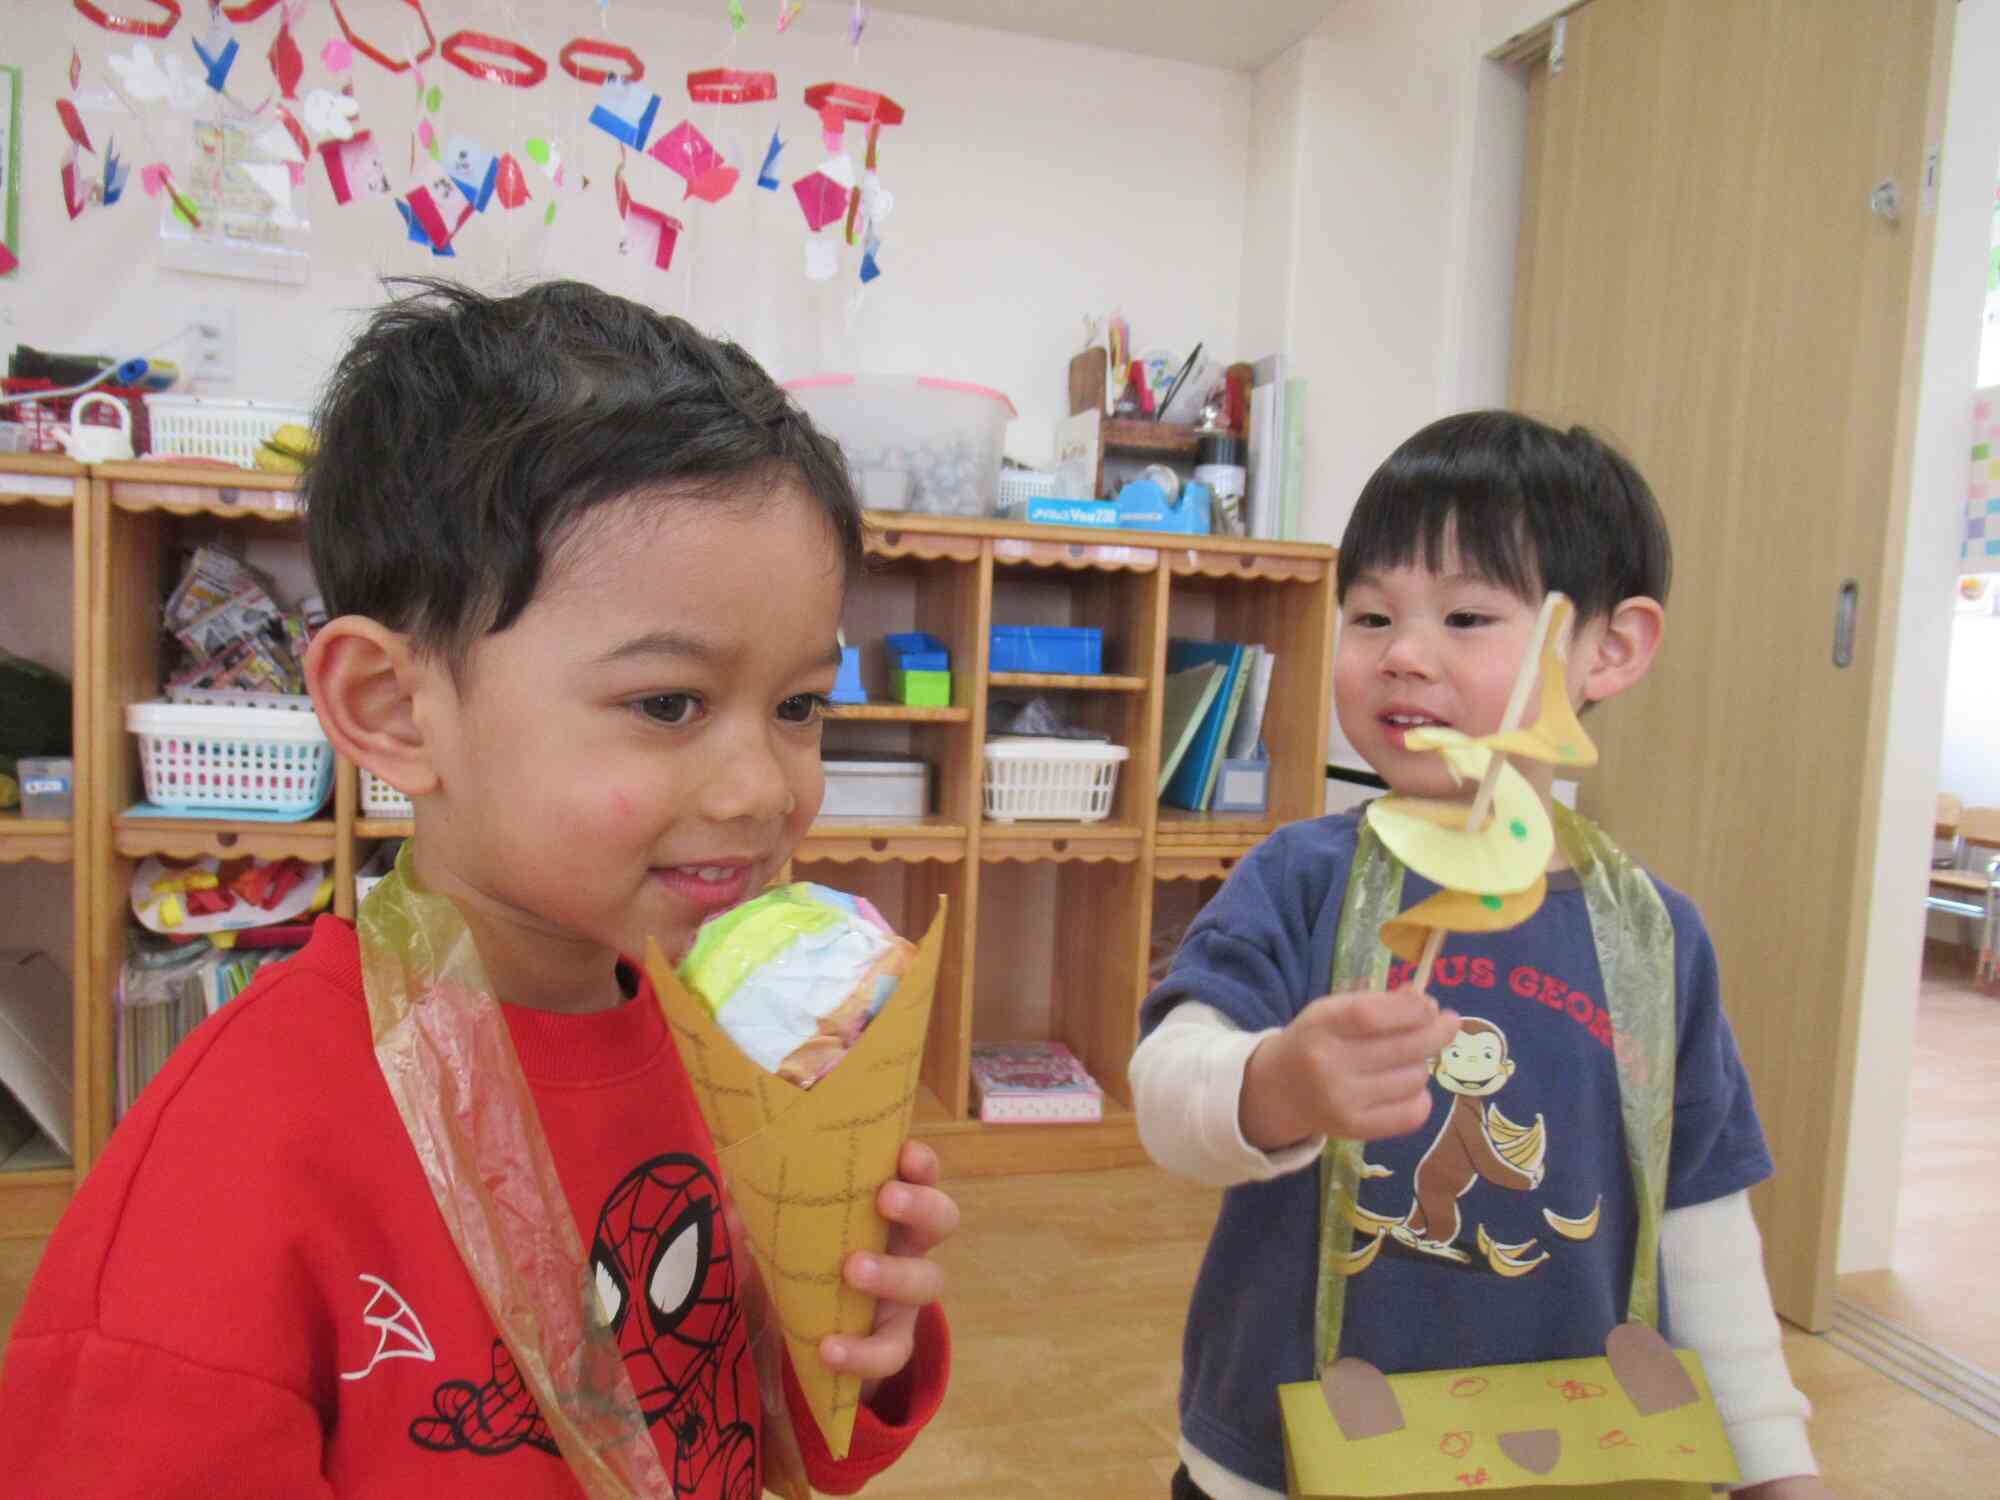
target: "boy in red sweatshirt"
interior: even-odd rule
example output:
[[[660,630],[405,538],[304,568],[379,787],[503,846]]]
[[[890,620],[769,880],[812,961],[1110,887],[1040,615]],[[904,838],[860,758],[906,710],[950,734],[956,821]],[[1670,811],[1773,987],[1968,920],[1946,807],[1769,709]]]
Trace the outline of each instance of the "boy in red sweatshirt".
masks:
[[[652,989],[632,961],[651,937],[678,956],[703,919],[757,893],[784,865],[821,804],[820,729],[845,587],[862,556],[861,516],[840,456],[744,352],[633,303],[572,282],[496,299],[435,281],[378,311],[334,373],[317,417],[318,452],[304,483],[311,560],[330,613],[307,664],[319,717],[339,751],[413,797],[412,888],[446,899],[470,944],[450,963],[409,940],[334,919],[189,1038],[125,1119],[49,1243],[0,1377],[0,1449],[8,1494],[104,1496],[755,1497],[773,1468],[772,1424],[752,1361],[755,1271],[725,1209],[727,1187]],[[786,1366],[783,1397],[814,1488],[847,1494],[900,1455],[940,1402],[950,1359],[933,1248],[957,1227],[931,1151],[913,1142],[877,1203],[892,1228],[887,1254],[850,1256],[841,1274],[879,1302],[872,1334],[823,1341],[819,1358],[864,1380],[848,1454],[832,1458]],[[384,968],[438,962],[408,1002],[478,1054],[436,1064],[470,1083],[458,1096],[395,1072],[379,1049]],[[585,1269],[571,1286],[535,1258],[573,1226]],[[495,1154],[454,1179],[446,1138]],[[545,1357],[566,1325],[585,1330],[570,1362]],[[487,1213],[486,1241],[452,1216],[466,1202]],[[460,1004],[470,974],[487,1008]]]

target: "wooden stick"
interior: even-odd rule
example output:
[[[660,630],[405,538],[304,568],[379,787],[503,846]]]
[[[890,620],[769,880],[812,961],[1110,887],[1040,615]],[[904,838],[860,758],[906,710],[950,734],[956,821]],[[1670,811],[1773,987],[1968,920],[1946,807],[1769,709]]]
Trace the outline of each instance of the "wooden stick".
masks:
[[[1561,594],[1551,591],[1545,597],[1497,732],[1506,733],[1519,728],[1535,679],[1542,649]],[[1508,758],[1503,752],[1494,751],[1478,788],[1465,826],[1469,834],[1482,830],[1489,815],[1501,768]],[[1434,928],[1428,933],[1413,983],[1420,992],[1424,990],[1445,938],[1445,928]]]

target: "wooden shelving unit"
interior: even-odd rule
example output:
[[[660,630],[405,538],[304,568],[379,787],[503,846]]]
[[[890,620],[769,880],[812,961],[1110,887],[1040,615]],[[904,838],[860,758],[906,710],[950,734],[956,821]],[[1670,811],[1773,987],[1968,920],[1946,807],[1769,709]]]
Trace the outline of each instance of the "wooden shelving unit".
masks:
[[[954,703],[922,710],[884,702],[842,707],[829,716],[827,746],[904,749],[931,764],[931,812],[913,821],[823,818],[796,852],[790,874],[865,892],[906,932],[922,928],[942,897],[950,903],[946,946],[915,1123],[956,1174],[1090,1168],[1142,1161],[1125,1074],[1144,992],[1155,881],[1217,878],[1277,824],[1320,812],[1329,702],[1333,550],[1317,546],[1026,526],[883,512],[869,515],[871,567],[848,600],[847,638],[869,643],[887,630],[926,630],[945,639],[953,654]],[[84,1166],[101,1152],[113,1128],[113,998],[124,953],[130,872],[147,854],[293,855],[332,863],[338,913],[352,915],[354,874],[378,840],[408,835],[409,820],[362,816],[354,767],[339,766],[330,809],[303,823],[133,817],[143,786],[123,707],[159,693],[159,609],[186,531],[234,528],[272,548],[304,547],[288,479],[139,462],[75,471],[79,628],[78,815],[66,833],[77,871],[79,1142]],[[1169,634],[1214,634],[1267,643],[1279,656],[1265,734],[1273,756],[1271,811],[1262,817],[1192,818],[1155,805],[1162,681]],[[1014,884],[1027,878],[1052,883],[1054,919],[1035,935],[1035,964],[1049,975],[1028,1032],[1066,1041],[1107,1088],[1106,1121],[1085,1127],[989,1127],[970,1115],[970,1044],[1011,1018],[1010,938],[993,938],[982,970],[980,930],[1006,922]],[[982,746],[989,698],[1030,692],[1056,695],[1072,716],[1129,748],[1110,817],[1094,823],[984,821]],[[988,673],[989,627],[1019,619],[1103,630],[1106,676]],[[26,833],[0,821],[0,858],[56,857],[65,833]],[[72,1183],[65,1173],[43,1205],[59,1212]],[[0,1197],[0,1226],[22,1221]],[[0,527],[11,511],[0,480]]]
[[[90,697],[86,686],[90,623],[86,585],[91,536],[87,469],[61,456],[0,454],[0,591],[19,600],[28,583],[14,569],[36,567],[47,554],[65,555],[69,565],[70,661],[46,663],[67,674],[72,684],[72,753],[78,767],[70,819],[27,819],[16,813],[0,814],[0,864],[41,866],[26,878],[67,882],[73,936],[65,964],[71,976],[75,1101],[72,1128],[78,1147],[74,1164],[0,1171],[0,1237],[47,1234],[63,1211],[88,1160],[88,1124],[95,1107],[93,1090],[103,1077],[96,1069],[95,1004],[87,977],[90,954],[89,864],[83,835],[90,816],[88,789],[81,770],[91,728]],[[35,934],[9,930],[0,943],[47,947]]]

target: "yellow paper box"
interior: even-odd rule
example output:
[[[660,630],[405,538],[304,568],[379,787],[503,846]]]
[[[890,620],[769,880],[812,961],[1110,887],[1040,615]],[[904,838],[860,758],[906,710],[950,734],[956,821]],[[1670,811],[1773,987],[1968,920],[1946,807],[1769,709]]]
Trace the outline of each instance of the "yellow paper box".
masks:
[[[867,1334],[873,1325],[875,1301],[845,1284],[840,1269],[852,1251],[883,1252],[889,1228],[874,1207],[879,1189],[893,1177],[912,1114],[946,924],[944,901],[897,988],[842,1059],[810,1088],[802,1089],[746,1056],[681,982],[656,945],[649,943],[645,963],[715,1144],[762,1279],[776,1309],[796,1376],[832,1455],[843,1458],[849,1450],[859,1397],[859,1376],[835,1373],[818,1358],[818,1343],[830,1333]]]
[[[1611,1357],[1599,1357],[1384,1376],[1358,1361],[1341,1360],[1324,1381],[1280,1385],[1289,1494],[1297,1500],[1406,1500],[1492,1491],[1522,1500],[1706,1500],[1714,1485],[1736,1482],[1738,1471],[1697,1355],[1668,1347],[1644,1329],[1658,1355],[1642,1350],[1640,1360],[1668,1357],[1678,1362],[1695,1397],[1666,1410],[1641,1392],[1653,1414],[1646,1414],[1621,1382]],[[1345,1423],[1376,1434],[1349,1437],[1332,1409],[1338,1401],[1349,1415]],[[1372,1424],[1351,1415],[1372,1406],[1388,1415]],[[1395,1430],[1376,1430],[1399,1417]]]

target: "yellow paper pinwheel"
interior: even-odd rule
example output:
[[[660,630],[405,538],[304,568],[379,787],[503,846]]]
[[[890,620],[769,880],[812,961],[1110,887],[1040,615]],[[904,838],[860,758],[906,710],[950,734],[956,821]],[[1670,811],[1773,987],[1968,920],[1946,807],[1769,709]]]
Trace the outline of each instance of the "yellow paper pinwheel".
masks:
[[[1369,825],[1398,859],[1440,887],[1435,895],[1383,925],[1382,940],[1393,952],[1419,965],[1415,985],[1422,989],[1446,932],[1498,931],[1524,921],[1538,909],[1547,888],[1544,873],[1554,849],[1554,831],[1539,795],[1507,758],[1513,754],[1560,766],[1581,768],[1596,764],[1597,751],[1569,703],[1566,656],[1576,609],[1565,596],[1553,592],[1546,597],[1498,731],[1476,739],[1444,726],[1411,731],[1405,743],[1412,749],[1437,751],[1456,781],[1477,777],[1480,785],[1471,803],[1387,796],[1368,806]],[[1536,674],[1541,678],[1537,718],[1525,727],[1521,722]]]

